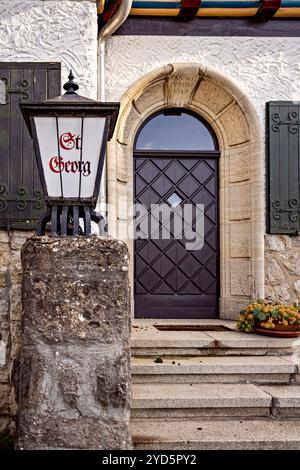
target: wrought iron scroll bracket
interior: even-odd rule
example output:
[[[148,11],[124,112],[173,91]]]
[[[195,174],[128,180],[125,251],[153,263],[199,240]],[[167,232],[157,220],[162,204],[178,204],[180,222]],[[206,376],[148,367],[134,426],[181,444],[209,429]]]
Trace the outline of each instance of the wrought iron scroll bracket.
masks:
[[[279,132],[280,128],[280,126],[284,125],[288,125],[288,129],[291,134],[295,134],[299,133],[300,119],[298,113],[295,111],[291,111],[293,112],[288,113],[288,119],[286,120],[282,120],[279,113],[273,113],[271,117],[271,118],[273,122],[272,126],[272,130],[275,132]]]
[[[295,223],[295,222],[299,221],[300,212],[300,208],[299,201],[293,198],[288,201],[288,207],[281,207],[280,201],[273,201],[272,203],[272,207],[274,210],[272,214],[273,218],[276,220],[280,220],[281,214],[282,213],[288,213],[290,221]]]
[[[8,203],[15,203],[18,210],[21,211],[25,210],[28,206],[28,203],[33,203],[34,210],[40,210],[43,206],[43,199],[42,192],[38,190],[33,192],[33,197],[29,197],[27,189],[21,185],[17,190],[15,196],[9,194],[7,186],[3,184],[0,184],[0,212],[5,212],[8,208]]]

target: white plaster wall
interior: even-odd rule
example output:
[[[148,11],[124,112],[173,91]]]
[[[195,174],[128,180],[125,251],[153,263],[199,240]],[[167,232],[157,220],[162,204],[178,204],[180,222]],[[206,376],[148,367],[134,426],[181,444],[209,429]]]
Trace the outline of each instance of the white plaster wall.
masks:
[[[106,52],[106,91],[108,100],[119,100],[122,94],[138,79],[148,72],[169,63],[188,62],[200,63],[212,67],[225,74],[237,84],[250,99],[256,108],[263,125],[263,121],[266,101],[275,100],[289,100],[300,101],[300,38],[286,38],[210,37],[130,36],[114,36],[108,40]]]
[[[66,81],[68,70],[72,68],[79,84],[81,94],[95,99],[97,95],[97,16],[95,0],[2,0],[0,4],[0,61],[44,62],[51,61],[62,63],[62,82]]]

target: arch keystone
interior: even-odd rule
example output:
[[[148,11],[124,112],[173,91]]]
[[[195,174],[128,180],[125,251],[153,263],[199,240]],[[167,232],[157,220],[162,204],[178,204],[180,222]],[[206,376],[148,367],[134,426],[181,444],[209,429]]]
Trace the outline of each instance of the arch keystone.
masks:
[[[199,82],[202,78],[203,74],[199,66],[188,64],[175,64],[173,73],[170,76],[168,80],[167,89],[167,100],[168,106],[181,107],[185,106],[191,102],[194,92]]]

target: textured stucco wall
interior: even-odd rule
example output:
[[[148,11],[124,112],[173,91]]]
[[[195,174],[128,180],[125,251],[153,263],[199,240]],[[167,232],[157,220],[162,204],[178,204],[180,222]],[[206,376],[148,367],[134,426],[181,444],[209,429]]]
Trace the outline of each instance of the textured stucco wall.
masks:
[[[300,100],[300,38],[290,38],[206,37],[115,36],[108,40],[106,52],[106,74],[107,100],[118,100],[127,89],[138,79],[150,71],[170,63],[194,62],[213,67],[227,76],[234,81],[253,103],[261,119],[263,119],[266,100]]]
[[[96,5],[94,1],[52,0],[6,0],[0,2],[0,61],[42,62],[53,61],[62,63],[62,81],[68,76],[68,69],[72,68],[80,87],[81,94],[95,99],[97,90],[97,22]]]
[[[149,72],[169,63],[197,63],[214,68],[225,75],[237,85],[251,101],[257,111],[261,124],[262,134],[265,134],[265,105],[267,101],[276,100],[300,101],[300,38],[285,38],[271,37],[267,38],[229,37],[198,37],[116,36],[109,39],[106,51],[106,95],[108,100],[117,100],[139,79]],[[266,295],[277,298],[280,294],[285,301],[300,301],[300,237],[282,237],[269,234],[266,238],[265,257],[265,279]]]

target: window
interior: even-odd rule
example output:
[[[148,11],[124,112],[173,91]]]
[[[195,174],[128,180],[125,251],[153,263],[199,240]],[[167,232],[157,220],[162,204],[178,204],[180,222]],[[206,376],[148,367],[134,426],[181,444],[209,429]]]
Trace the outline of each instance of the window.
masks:
[[[212,130],[197,116],[189,112],[178,109],[170,109],[153,116],[147,121],[141,129],[137,137],[135,149],[140,150],[183,151],[212,151],[217,150],[216,140]]]

